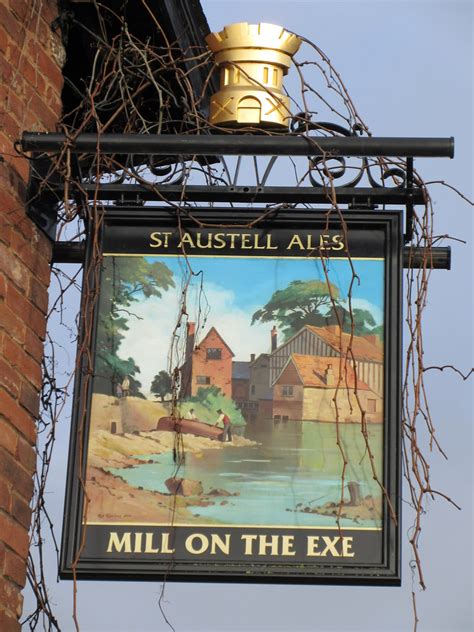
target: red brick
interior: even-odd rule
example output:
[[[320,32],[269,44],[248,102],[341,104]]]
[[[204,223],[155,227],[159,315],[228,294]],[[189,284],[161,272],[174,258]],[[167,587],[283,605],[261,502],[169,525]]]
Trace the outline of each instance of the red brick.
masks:
[[[6,281],[5,277],[1,271],[0,272],[0,299],[3,300],[5,299],[6,293]]]
[[[0,543],[0,576],[4,573],[4,569],[6,554],[5,546],[1,540]]]
[[[0,629],[3,632],[20,632],[20,625],[18,620],[14,614],[7,611],[3,609],[0,609]]]
[[[5,190],[8,188],[12,188],[12,186],[9,179],[1,178],[0,183],[1,188],[0,191],[0,207],[3,213],[2,218],[3,222],[7,222],[11,226],[14,221],[14,214],[19,215],[20,208],[24,212],[23,199],[18,195],[18,191],[14,190]]]
[[[19,587],[4,578],[0,578],[0,603],[7,609],[19,616],[21,615],[22,599]]]
[[[3,342],[3,356],[20,375],[27,378],[31,383],[39,389],[41,387],[42,379],[42,374],[41,367],[38,361],[34,359],[16,342],[8,336],[5,336]]]
[[[30,302],[26,297],[26,296],[17,290],[10,284],[7,288],[7,292],[6,303],[10,310],[16,314],[21,315],[27,326],[31,329],[40,337],[44,337],[46,329],[45,315]],[[24,342],[26,333],[24,330],[21,342]]]
[[[4,302],[2,306],[2,311],[0,315],[0,327],[9,333],[11,337],[12,337],[22,343],[25,339],[26,328],[21,315],[13,312]]]
[[[5,390],[0,389],[0,415],[9,421],[31,445],[35,445],[36,439],[36,430],[35,421],[32,415],[25,411],[22,397],[25,391],[31,390],[30,394],[23,398],[35,398],[37,409],[39,406],[39,400],[37,392],[26,381],[21,385],[20,394],[20,403],[11,397]],[[27,383],[27,388],[24,387]]]
[[[58,90],[61,88],[63,80],[62,71],[58,64],[52,56],[48,54],[38,45],[38,41],[36,39],[30,41],[29,47],[30,53],[30,57],[42,75],[47,78],[50,83],[57,86]]]
[[[27,328],[26,330],[24,347],[28,354],[37,360],[43,357],[44,353],[44,342],[40,339],[38,335]]]
[[[20,402],[23,407],[32,414],[35,419],[39,416],[39,391],[26,381],[23,381],[20,392]],[[35,426],[32,420],[33,429]],[[32,443],[36,442],[33,439]]]
[[[3,26],[7,32],[14,41],[20,41],[20,36],[22,35],[23,31],[20,23],[4,5],[0,3],[0,22]]]
[[[4,543],[19,555],[26,558],[28,552],[29,544],[28,531],[15,521],[4,514],[0,513],[0,533],[2,533],[2,539]]]
[[[11,235],[11,249],[16,253],[18,258],[34,273],[40,283],[44,286],[49,286],[51,271],[49,261],[51,253],[51,247],[49,243],[45,241],[47,239],[40,232],[34,233],[31,239],[26,239],[18,231],[13,231]],[[23,287],[24,291],[28,288]]]
[[[11,64],[7,62],[3,56],[0,56],[0,82],[4,84],[6,89],[6,91],[12,78],[13,74],[13,70]]]
[[[5,554],[4,575],[12,580],[21,588],[23,588],[26,582],[26,561],[14,553],[7,550]]]
[[[19,258],[13,255],[11,250],[6,248],[4,244],[0,243],[0,269],[20,288],[26,290],[28,286],[29,278],[28,268],[23,264]]]
[[[36,467],[36,450],[27,442],[21,437],[19,437],[17,442],[16,455],[19,463],[20,463],[25,467],[27,471],[34,471]]]
[[[11,515],[28,531],[30,527],[31,519],[31,510],[29,504],[19,496],[13,493],[12,500],[11,511]]]
[[[0,119],[0,128],[4,133],[8,139],[8,142],[6,146],[6,153],[13,154],[14,150],[13,143],[20,135],[20,124],[13,115],[11,111],[7,112],[2,112]],[[7,157],[12,160],[13,156],[12,156]]]
[[[6,217],[2,218],[5,220],[0,227],[0,241],[4,243],[7,246],[11,245],[10,244],[11,234],[12,229],[10,225],[6,223]],[[3,209],[0,209],[0,212],[3,212]]]
[[[0,357],[0,384],[14,397],[18,397],[20,390],[21,378],[15,370],[11,368],[11,366]]]
[[[24,78],[31,86],[35,88],[40,95],[44,94],[46,87],[46,83],[39,69],[34,67],[26,57],[24,56],[21,61],[20,70],[21,73]]]
[[[48,293],[47,288],[45,284],[38,282],[34,277],[30,283],[29,296],[34,305],[44,314],[46,314],[48,310]]]
[[[31,240],[36,239],[36,228],[29,217],[25,213],[23,202],[16,201],[14,206],[10,206],[5,212],[5,219],[14,224],[16,230],[21,232],[24,237]],[[0,209],[2,206],[1,202],[2,194],[0,190]],[[47,247],[44,252],[48,252]]]
[[[33,494],[33,479],[32,481],[33,472],[29,473],[11,456],[4,450],[0,448],[0,474],[5,478],[14,482],[16,491],[26,500],[29,502]]]
[[[12,456],[16,456],[18,444],[18,434],[13,427],[4,420],[0,420],[0,446],[6,449]]]
[[[18,290],[10,283],[7,287],[6,298],[6,303],[12,312],[18,315],[20,314],[27,320],[30,303],[26,295],[27,289],[29,288],[25,287],[20,291]]]
[[[0,478],[0,508],[6,510],[4,511],[10,512],[11,508],[11,482],[7,482],[4,478]]]
[[[33,87],[26,84],[25,89],[25,99],[30,109],[35,112],[38,119],[38,124],[43,126],[47,130],[53,131],[55,130],[59,112],[55,112],[46,105],[41,97],[37,95]]]

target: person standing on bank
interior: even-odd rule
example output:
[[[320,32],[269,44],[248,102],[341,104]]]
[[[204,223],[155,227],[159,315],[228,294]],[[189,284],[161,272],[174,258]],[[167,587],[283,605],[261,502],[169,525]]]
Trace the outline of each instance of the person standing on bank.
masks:
[[[230,418],[220,409],[218,409],[217,412],[219,416],[215,425],[217,426],[221,422],[223,425],[223,432],[221,436],[221,441],[224,442],[226,441],[228,436],[228,441],[232,442],[232,431],[231,433],[232,426]]]
[[[130,392],[130,381],[128,377],[129,376],[125,376],[123,380],[121,385],[122,391],[122,396],[124,397],[128,397]]]

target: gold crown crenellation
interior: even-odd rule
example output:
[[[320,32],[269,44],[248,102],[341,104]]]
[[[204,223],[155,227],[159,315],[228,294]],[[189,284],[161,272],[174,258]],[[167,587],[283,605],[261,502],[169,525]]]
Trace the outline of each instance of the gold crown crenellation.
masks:
[[[208,35],[206,40],[220,69],[220,90],[211,97],[210,122],[215,125],[232,126],[288,127],[288,119],[290,115],[289,98],[283,93],[283,79],[291,65],[293,56],[301,44],[301,40],[295,35],[276,25],[266,23],[250,24],[244,22],[226,26],[222,31]]]

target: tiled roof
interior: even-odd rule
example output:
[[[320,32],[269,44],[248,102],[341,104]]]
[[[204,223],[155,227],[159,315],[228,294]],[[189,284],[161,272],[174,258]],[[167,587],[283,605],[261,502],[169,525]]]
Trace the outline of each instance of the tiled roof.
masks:
[[[354,371],[349,361],[345,362],[337,357],[328,357],[296,354],[292,354],[288,363],[293,362],[296,369],[304,386],[308,387],[329,388],[335,388],[339,381],[339,376],[341,376],[341,381],[338,388],[355,388],[355,378]],[[326,378],[326,372],[329,366],[332,370],[334,381],[332,385],[327,383]],[[357,389],[362,390],[370,390],[369,386],[359,378],[357,380]]]
[[[250,362],[246,361],[232,361],[232,379],[250,379],[250,369],[249,371]]]
[[[210,335],[214,332],[220,340],[230,353],[233,357],[235,355],[215,327],[211,327],[204,338],[202,339],[196,347],[197,349],[203,347],[203,348],[207,348],[207,340]]]
[[[377,344],[372,342],[363,336],[358,336],[354,335],[351,341],[351,336],[349,333],[341,332],[339,326],[321,327],[306,325],[307,329],[322,339],[336,351],[346,353],[349,346],[356,360],[366,360],[379,362],[383,362],[383,347],[381,343]]]

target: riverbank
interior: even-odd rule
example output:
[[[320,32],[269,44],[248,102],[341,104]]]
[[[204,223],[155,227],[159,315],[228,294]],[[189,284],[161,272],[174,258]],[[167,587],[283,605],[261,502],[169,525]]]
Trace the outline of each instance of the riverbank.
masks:
[[[120,475],[120,471],[142,465],[148,461],[145,457],[149,456],[151,461],[158,456],[172,453],[175,446],[176,435],[172,432],[156,431],[117,435],[101,429],[90,434],[86,483],[87,495],[90,501],[87,517],[87,522],[113,522],[117,523],[142,522],[169,523],[173,521],[185,522],[194,518],[189,507],[208,506],[215,503],[214,496],[230,495],[226,490],[204,489],[198,495],[190,496],[152,491],[130,485]],[[222,442],[190,435],[181,435],[183,455],[191,453],[201,459],[207,450],[232,450],[244,446],[257,445],[254,441],[235,436],[232,442]]]

